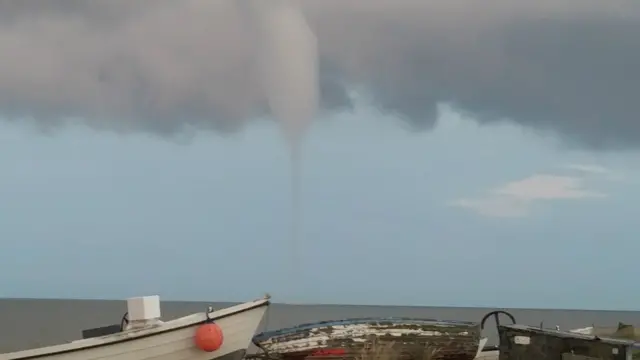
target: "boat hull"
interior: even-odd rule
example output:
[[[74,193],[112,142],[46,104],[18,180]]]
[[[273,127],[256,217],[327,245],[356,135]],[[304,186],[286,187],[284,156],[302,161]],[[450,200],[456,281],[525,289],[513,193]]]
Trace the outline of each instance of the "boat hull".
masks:
[[[364,319],[351,319],[302,325],[297,327],[259,334],[252,341],[268,354],[278,354],[288,359],[312,357],[316,354],[332,357],[361,357],[363,352],[372,351],[371,347],[389,347],[394,353],[402,355],[402,359],[423,359],[425,352],[431,352],[431,359],[473,359],[477,354],[481,338],[479,324],[467,322],[388,318],[368,318]],[[329,353],[320,349],[343,349],[344,351]]]
[[[242,358],[251,343],[251,339],[257,330],[268,307],[268,301],[264,300],[251,303],[242,304],[215,312],[209,314],[222,329],[224,340],[221,348],[213,352],[205,352],[197,348],[194,343],[195,330],[207,319],[207,314],[201,313],[163,323],[153,328],[146,328],[135,330],[131,330],[102,337],[76,341],[72,343],[0,355],[0,360],[25,360],[30,359],[53,360],[90,360],[94,359],[109,360],[207,360],[216,359],[233,360]]]

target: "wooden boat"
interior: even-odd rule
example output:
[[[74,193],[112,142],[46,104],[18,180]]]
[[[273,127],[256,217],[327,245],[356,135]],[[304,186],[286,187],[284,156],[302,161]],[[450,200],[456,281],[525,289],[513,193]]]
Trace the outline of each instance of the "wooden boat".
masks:
[[[164,360],[189,359],[189,360],[240,359],[245,353],[269,305],[269,297],[214,311],[210,308],[203,312],[164,322],[160,320],[160,305],[158,296],[127,299],[128,311],[120,325],[115,325],[82,331],[84,339],[63,344],[8,353],[0,354],[0,360],[25,360],[29,359],[50,360],[143,360],[147,359]],[[215,329],[216,347],[204,346],[195,338],[204,339],[210,329]]]
[[[478,354],[480,345],[486,343],[486,339],[481,339],[479,323],[456,321],[441,321],[429,319],[403,318],[354,318],[342,320],[311,323],[274,331],[264,332],[253,337],[253,343],[268,356],[276,355],[286,360],[329,358],[353,359],[363,357],[363,352],[376,351],[372,347],[387,347],[404,359],[409,360],[413,359],[418,360],[423,359],[425,352],[431,352],[430,360],[445,359],[472,359]]]

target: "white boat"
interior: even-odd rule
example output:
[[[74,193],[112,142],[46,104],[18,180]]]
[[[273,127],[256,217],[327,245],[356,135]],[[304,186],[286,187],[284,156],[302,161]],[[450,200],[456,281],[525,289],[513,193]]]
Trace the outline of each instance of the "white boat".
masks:
[[[611,338],[617,338],[630,339],[640,341],[640,329],[636,329],[633,325],[623,323],[619,323],[618,326],[597,326],[593,325],[588,327],[580,328],[569,330],[569,332],[581,334],[586,335],[591,335],[600,337]]]
[[[580,328],[569,330],[569,332],[574,333],[586,335],[593,335],[594,333],[594,327],[592,326],[588,326],[590,327]]]
[[[203,312],[164,322],[160,320],[160,304],[158,296],[141,297],[128,299],[128,316],[121,325],[90,330],[95,332],[103,329],[111,334],[87,338],[63,344],[8,353],[0,354],[0,360],[95,360],[210,360],[214,359],[229,360],[240,359],[245,353],[269,305],[269,295],[261,299],[214,311],[210,308]],[[216,351],[205,351],[196,346],[195,335],[199,327],[214,322],[222,332],[222,343]]]

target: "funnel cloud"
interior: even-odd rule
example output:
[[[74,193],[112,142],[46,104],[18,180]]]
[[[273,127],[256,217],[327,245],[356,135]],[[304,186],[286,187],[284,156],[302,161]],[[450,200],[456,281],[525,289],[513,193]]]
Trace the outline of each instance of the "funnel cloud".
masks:
[[[349,93],[357,89],[378,111],[396,115],[416,130],[430,129],[436,122],[438,104],[448,104],[483,123],[509,121],[528,127],[556,132],[571,142],[593,147],[637,147],[640,143],[639,99],[640,93],[640,3],[635,0],[583,0],[519,2],[504,0],[489,0],[479,3],[469,0],[302,0],[296,5],[306,21],[293,18],[287,26],[308,29],[291,33],[284,30],[264,31],[255,16],[275,20],[285,1],[263,0],[257,10],[251,0],[189,1],[150,0],[89,2],[78,0],[0,0],[0,116],[11,122],[27,118],[46,128],[60,126],[68,122],[82,122],[94,128],[120,132],[148,132],[168,136],[190,129],[238,131],[250,120],[267,115],[280,118],[288,132],[302,133],[317,102],[320,112],[344,111],[353,107]],[[289,107],[283,95],[293,93],[297,96],[290,100],[300,107]],[[265,65],[288,71],[270,73]],[[318,68],[315,78],[308,69]]]
[[[318,103],[318,60],[317,41],[298,3],[290,0],[248,0],[243,5],[249,16],[257,43],[259,67],[264,91],[272,115],[281,122],[286,137],[293,149],[298,148],[302,136],[316,114]]]

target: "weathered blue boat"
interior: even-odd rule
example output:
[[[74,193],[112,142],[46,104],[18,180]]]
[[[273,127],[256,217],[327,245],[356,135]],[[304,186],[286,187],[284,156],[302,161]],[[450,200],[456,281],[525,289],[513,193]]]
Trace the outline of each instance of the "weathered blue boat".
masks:
[[[430,352],[428,358],[433,360],[442,359],[472,360],[478,353],[478,349],[484,345],[487,339],[481,339],[480,323],[457,321],[443,321],[431,319],[407,318],[391,318],[358,318],[310,323],[288,328],[260,333],[253,338],[253,343],[269,355],[275,355],[285,360],[318,360],[323,357],[348,359],[363,358],[363,352],[370,351],[372,346],[388,347],[403,360],[419,360],[425,358],[425,352]]]

